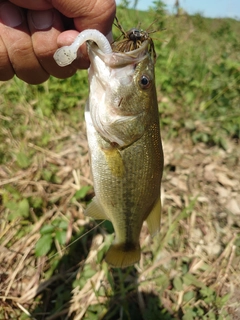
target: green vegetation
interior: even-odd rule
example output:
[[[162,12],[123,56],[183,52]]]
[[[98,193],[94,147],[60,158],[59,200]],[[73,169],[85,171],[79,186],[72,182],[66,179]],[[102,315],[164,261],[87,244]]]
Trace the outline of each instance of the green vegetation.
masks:
[[[92,197],[93,193],[83,115],[85,102],[88,92],[87,71],[80,71],[68,80],[51,79],[42,85],[30,86],[17,79],[0,84],[0,319],[66,319],[161,319],[165,320],[176,319],[237,319],[240,313],[240,256],[239,191],[240,87],[240,22],[230,19],[208,19],[198,15],[166,16],[160,1],[156,1],[155,8],[146,13],[127,9],[123,6],[118,8],[117,17],[126,31],[141,22],[142,29],[161,30],[152,34],[158,57],[156,64],[156,81],[165,157],[165,168],[163,180],[164,200],[161,233],[151,240],[144,224],[141,236],[142,257],[140,264],[125,270],[111,269],[104,261],[104,255],[113,239],[113,229],[109,222],[98,223],[84,217],[83,210]],[[114,36],[119,35],[119,31],[114,28]]]

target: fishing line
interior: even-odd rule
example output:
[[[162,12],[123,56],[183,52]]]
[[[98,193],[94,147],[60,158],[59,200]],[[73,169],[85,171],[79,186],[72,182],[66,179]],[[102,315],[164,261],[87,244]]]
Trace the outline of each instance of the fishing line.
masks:
[[[70,243],[66,246],[59,250],[62,254],[65,250],[78,241],[86,235],[90,233],[90,232],[94,230],[105,222],[107,220],[104,220],[102,221],[86,232]],[[37,270],[38,268],[39,267],[43,265],[47,262],[49,261],[57,255],[60,253],[58,251],[51,256],[47,258],[46,259],[45,261],[36,265],[34,269]],[[12,282],[12,285],[23,278],[25,276],[22,276],[16,279]],[[2,292],[8,288],[8,286],[5,286],[0,292]],[[11,299],[8,296],[4,296],[5,299]],[[15,298],[17,299],[19,297],[11,297],[11,298]],[[13,300],[15,299],[12,299]]]

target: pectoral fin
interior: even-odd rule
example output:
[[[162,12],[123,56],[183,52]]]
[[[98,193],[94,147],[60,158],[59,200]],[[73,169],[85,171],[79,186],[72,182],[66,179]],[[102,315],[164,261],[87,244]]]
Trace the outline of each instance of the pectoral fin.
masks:
[[[150,234],[153,236],[160,231],[161,215],[161,202],[160,197],[155,204],[151,212],[147,218],[146,220]]]
[[[105,220],[105,219],[109,220],[109,219],[102,208],[102,207],[99,203],[96,197],[95,196],[92,200],[92,201],[88,206],[85,211],[85,215],[93,218],[97,220]]]
[[[122,177],[124,173],[124,169],[125,171],[123,160],[120,151],[116,148],[113,148],[109,149],[103,149],[108,166],[111,171],[112,175],[116,176],[117,177]]]

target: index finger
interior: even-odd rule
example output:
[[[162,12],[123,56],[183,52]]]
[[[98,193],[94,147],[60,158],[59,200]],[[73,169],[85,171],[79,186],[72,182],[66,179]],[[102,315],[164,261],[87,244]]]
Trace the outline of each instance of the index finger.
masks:
[[[44,0],[33,1],[17,0],[9,0],[9,2],[11,2],[16,5],[20,7],[35,10],[45,10],[49,9],[53,7],[50,1]]]
[[[114,0],[101,0],[103,1],[95,0],[81,0],[83,1],[75,0],[70,1],[62,0],[52,0],[52,5],[63,14],[68,17],[74,19],[75,28],[79,31],[87,29],[96,29],[100,31],[106,35],[111,31],[112,24],[115,16],[116,8],[116,4]]]
[[[85,29],[92,28],[97,29],[106,35],[110,32],[113,20],[115,15],[116,9],[116,4],[114,0],[81,0],[83,1],[75,0],[40,0],[36,1],[16,0],[11,0],[9,1],[21,7],[33,10],[46,10],[52,8],[56,9],[65,16],[74,19],[75,27],[79,32]]]

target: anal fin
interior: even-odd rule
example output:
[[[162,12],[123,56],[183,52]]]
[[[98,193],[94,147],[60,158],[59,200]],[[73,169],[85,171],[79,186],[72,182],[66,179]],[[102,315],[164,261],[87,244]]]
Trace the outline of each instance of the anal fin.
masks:
[[[161,199],[159,198],[155,204],[152,210],[146,220],[150,234],[153,236],[159,232],[160,231],[161,215]]]
[[[87,207],[85,211],[85,215],[95,219],[98,220],[105,220],[105,219],[109,220],[108,216],[105,213],[102,207],[99,203],[96,197],[96,195],[92,200],[92,201]]]

